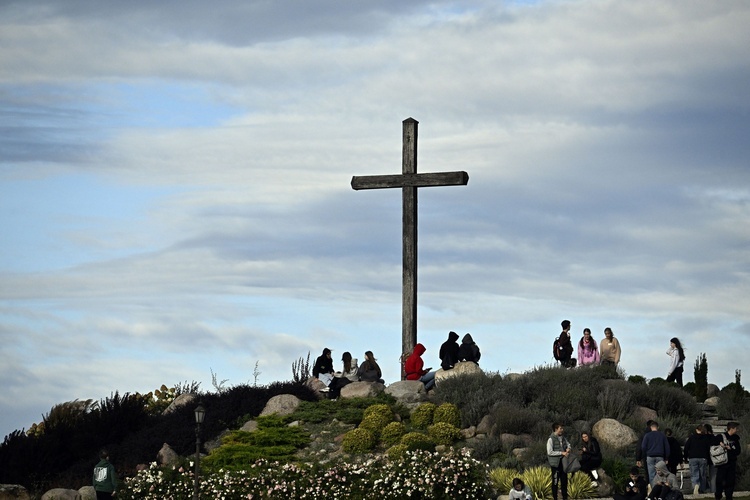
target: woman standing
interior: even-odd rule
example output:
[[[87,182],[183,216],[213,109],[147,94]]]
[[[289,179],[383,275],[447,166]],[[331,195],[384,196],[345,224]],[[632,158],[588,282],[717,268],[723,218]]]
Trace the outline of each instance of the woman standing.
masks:
[[[620,361],[621,351],[620,345],[618,339],[614,337],[612,329],[608,327],[604,329],[605,338],[600,343],[600,356],[601,364],[605,364],[617,367]]]
[[[683,366],[685,357],[683,348],[679,339],[675,337],[670,340],[670,349],[666,352],[670,357],[670,366],[666,381],[669,382],[676,382],[680,388],[683,386]]]
[[[600,357],[598,347],[596,342],[591,335],[591,331],[588,327],[583,330],[583,336],[579,342],[578,349],[578,366],[595,365],[599,364]]]

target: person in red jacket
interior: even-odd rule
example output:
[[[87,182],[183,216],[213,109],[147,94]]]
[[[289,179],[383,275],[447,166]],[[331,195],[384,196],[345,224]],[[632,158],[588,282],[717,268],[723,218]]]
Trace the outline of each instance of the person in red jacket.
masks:
[[[426,390],[431,390],[435,383],[435,372],[431,372],[431,368],[423,369],[424,363],[421,356],[427,349],[421,343],[417,343],[412,353],[407,359],[404,366],[407,380],[418,380],[423,382]]]

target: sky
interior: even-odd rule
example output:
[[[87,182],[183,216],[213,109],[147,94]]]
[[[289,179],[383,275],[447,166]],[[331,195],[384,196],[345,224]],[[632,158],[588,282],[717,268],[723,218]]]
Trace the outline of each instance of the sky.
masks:
[[[482,350],[481,368],[497,373],[522,372],[553,362],[551,346],[563,319],[571,319],[574,342],[588,326],[598,341],[611,326],[623,349],[621,365],[628,376],[667,377],[669,339],[679,337],[686,348],[685,382],[692,381],[695,358],[707,354],[709,382],[724,387],[740,368],[747,384],[750,334],[750,2],[678,0],[660,2],[596,0],[505,2],[495,0],[419,1],[166,1],[2,0],[0,12],[0,437],[32,425],[58,403],[139,392],[194,381],[210,392],[217,385],[264,384],[292,378],[291,363],[331,347],[337,368],[345,350],[361,361],[365,350],[373,350],[389,383],[398,379],[401,342],[401,190],[353,191],[351,176],[401,173],[401,121],[411,117],[419,121],[418,172],[467,171],[469,185],[419,189],[418,341],[426,345],[425,365],[439,367],[438,350],[450,330],[471,334]]]

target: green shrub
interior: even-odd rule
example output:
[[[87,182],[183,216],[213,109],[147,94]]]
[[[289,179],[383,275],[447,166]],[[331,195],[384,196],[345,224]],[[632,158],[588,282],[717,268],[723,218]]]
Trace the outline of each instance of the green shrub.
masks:
[[[654,409],[659,415],[662,421],[666,417],[684,417],[690,419],[696,419],[700,418],[700,414],[694,398],[679,388],[670,384],[657,384],[646,385],[634,384],[629,386],[632,399],[635,405],[643,406]]]
[[[634,408],[634,404],[631,395],[631,391],[627,385],[624,386],[607,384],[597,396],[598,405],[601,412],[602,417],[610,418],[621,421],[628,417],[632,412]]]
[[[629,383],[636,384],[646,384],[646,378],[640,375],[630,375],[627,380]]]
[[[501,495],[505,495],[512,489],[512,482],[514,478],[519,477],[519,474],[517,470],[508,468],[495,468],[490,471],[489,476],[495,490]]]
[[[379,404],[368,407],[364,412],[364,416],[359,426],[369,430],[378,438],[384,427],[394,420],[393,413],[390,407],[384,404]]]
[[[430,451],[434,451],[434,443],[428,435],[418,432],[411,432],[402,436],[400,443],[406,446],[409,451],[421,450]]]
[[[615,486],[615,491],[620,494],[624,493],[624,487],[629,477],[629,471],[631,466],[629,461],[619,456],[608,457],[605,453],[601,467],[613,481]]]
[[[434,413],[437,406],[433,403],[427,402],[421,404],[415,408],[411,415],[410,420],[413,426],[420,429],[425,429],[433,423]]]
[[[364,453],[373,449],[376,443],[376,438],[370,431],[362,428],[358,428],[350,431],[345,434],[342,441],[342,450],[348,453]]]
[[[381,433],[384,428],[389,422],[384,422],[380,415],[370,415],[362,420],[358,427],[359,428],[367,430],[374,436],[377,441],[380,437]]]
[[[544,421],[544,412],[538,409],[519,406],[506,402],[501,402],[494,407],[490,415],[494,422],[495,426],[495,433],[499,434],[506,433],[514,434],[529,433],[533,432],[536,426],[540,421]]]
[[[428,427],[428,435],[435,444],[444,445],[451,445],[460,438],[460,430],[456,427],[446,422],[438,422]]]
[[[459,428],[461,424],[461,415],[457,405],[450,403],[443,403],[434,410],[433,423],[446,423]]]
[[[568,490],[569,498],[576,499],[592,498],[596,496],[596,488],[592,484],[590,476],[584,472],[578,471],[568,477]]]
[[[390,447],[398,443],[403,435],[407,432],[405,426],[402,422],[391,422],[384,427],[380,435],[381,442],[387,447]]]
[[[407,446],[399,443],[392,446],[385,452],[390,460],[397,460],[401,458],[405,455],[408,450]]]
[[[386,404],[375,404],[366,408],[364,411],[363,417],[366,418],[369,416],[374,415],[378,418],[383,420],[389,422],[393,420],[393,412],[391,408]]]
[[[552,491],[551,474],[549,466],[536,466],[527,469],[521,474],[521,478],[533,493],[533,497],[537,500],[548,499],[552,499]]]
[[[478,439],[473,441],[470,446],[473,451],[472,456],[480,460],[488,460],[501,450],[502,446],[502,442],[495,436],[489,435],[484,439]]]
[[[507,396],[506,391],[512,384],[506,384],[499,374],[479,373],[477,374],[456,376],[441,380],[435,391],[436,395],[441,401],[453,403],[460,409],[463,425],[469,426],[478,424],[484,416],[488,413],[495,402],[505,400]]]

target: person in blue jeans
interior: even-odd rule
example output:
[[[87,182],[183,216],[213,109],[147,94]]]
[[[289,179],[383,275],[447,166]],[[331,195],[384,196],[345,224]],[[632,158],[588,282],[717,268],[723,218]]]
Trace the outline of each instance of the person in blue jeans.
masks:
[[[712,437],[708,435],[705,427],[702,423],[695,427],[695,432],[689,436],[684,446],[683,453],[683,458],[688,462],[690,471],[694,494],[704,493],[709,492],[708,466],[708,462],[710,458],[710,447],[712,443]]]
[[[643,456],[646,458],[646,462],[649,479],[649,483],[652,483],[656,472],[656,463],[666,461],[670,455],[670,446],[666,436],[660,431],[658,422],[652,421],[650,427],[650,432],[646,433],[641,444]]]

